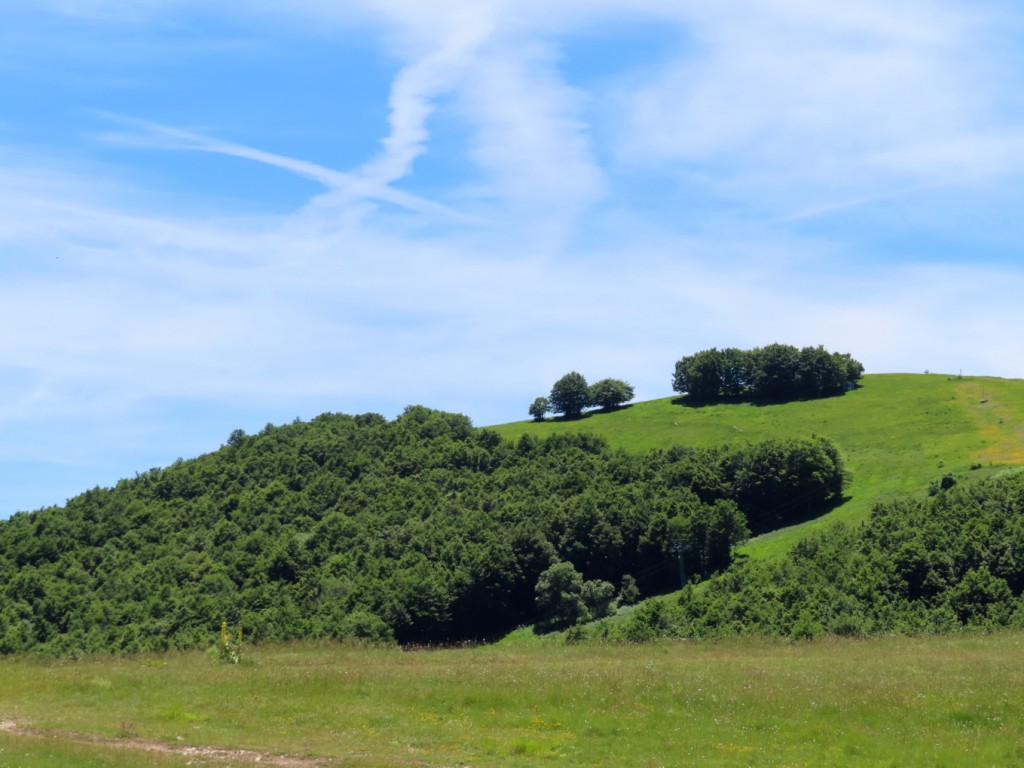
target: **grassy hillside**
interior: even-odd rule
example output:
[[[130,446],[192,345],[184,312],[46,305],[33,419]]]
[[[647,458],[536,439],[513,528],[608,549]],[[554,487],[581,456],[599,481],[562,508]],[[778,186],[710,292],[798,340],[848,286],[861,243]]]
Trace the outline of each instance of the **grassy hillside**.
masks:
[[[1024,756],[1022,635],[1002,634],[798,643],[741,640],[625,646],[595,645],[503,649],[494,647],[412,653],[307,643],[255,648],[240,666],[220,665],[199,653],[89,658],[74,664],[44,664],[26,657],[0,659],[0,766],[236,765],[321,766],[630,766],[687,765],[718,766],[941,766],[1019,765]]]
[[[839,397],[774,405],[726,404],[691,407],[673,398],[637,403],[613,413],[591,413],[574,421],[518,422],[492,428],[504,437],[535,436],[584,430],[603,436],[614,446],[637,451],[680,444],[704,447],[750,441],[818,435],[830,438],[839,446],[851,476],[847,501],[822,519],[762,536],[746,545],[745,551],[752,555],[766,555],[786,550],[804,534],[834,520],[856,522],[865,519],[875,501],[898,492],[920,492],[947,473],[961,480],[989,475],[1005,467],[1024,464],[1024,381],[982,377],[962,377],[933,374],[878,374],[865,376],[859,389]]]

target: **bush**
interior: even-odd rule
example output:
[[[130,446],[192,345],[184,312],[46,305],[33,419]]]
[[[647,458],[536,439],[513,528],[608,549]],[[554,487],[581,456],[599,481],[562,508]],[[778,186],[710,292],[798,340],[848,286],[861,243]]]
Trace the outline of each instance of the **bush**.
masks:
[[[589,613],[582,597],[584,583],[582,576],[570,562],[561,562],[553,565],[540,574],[535,587],[537,607],[543,618],[537,625],[543,629],[551,630],[569,626],[587,620]]]
[[[809,610],[806,609],[801,611],[797,618],[793,624],[789,634],[791,638],[801,640],[810,640],[822,634],[824,630],[821,625]]]
[[[384,620],[374,614],[364,610],[356,610],[345,616],[340,625],[340,638],[345,639],[352,639],[372,645],[394,645],[394,637],[390,628]]]
[[[623,637],[632,642],[646,642],[671,635],[673,623],[670,619],[665,604],[660,600],[649,600],[639,606],[630,616],[623,631]]]

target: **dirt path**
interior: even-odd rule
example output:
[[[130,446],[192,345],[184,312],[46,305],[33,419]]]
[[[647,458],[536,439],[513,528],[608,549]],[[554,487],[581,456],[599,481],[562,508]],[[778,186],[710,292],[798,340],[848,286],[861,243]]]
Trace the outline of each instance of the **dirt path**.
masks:
[[[249,765],[270,766],[274,768],[317,768],[334,764],[333,759],[290,755],[281,755],[245,749],[229,749],[187,745],[134,738],[111,738],[71,732],[45,731],[8,719],[0,719],[0,731],[23,737],[56,739],[77,744],[89,744],[119,749],[182,756],[188,765]]]

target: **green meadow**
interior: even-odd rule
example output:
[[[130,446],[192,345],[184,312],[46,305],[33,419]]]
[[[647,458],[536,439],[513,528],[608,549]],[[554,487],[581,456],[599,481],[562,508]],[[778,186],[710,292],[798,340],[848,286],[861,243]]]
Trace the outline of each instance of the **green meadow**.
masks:
[[[639,644],[566,643],[563,635],[537,637],[525,629],[492,646],[435,650],[403,650],[312,642],[244,647],[241,665],[224,664],[203,652],[88,657],[59,663],[25,655],[0,658],[0,768],[241,765],[390,767],[395,766],[834,766],[1004,766],[1024,764],[1024,634],[1014,632],[802,641],[757,639]],[[876,499],[900,493],[922,493],[948,473],[962,484],[1024,464],[1024,381],[937,375],[872,375],[856,391],[830,399],[765,406],[735,403],[694,408],[666,398],[572,421],[524,422],[494,428],[508,438],[587,429],[628,450],[823,435],[838,444],[851,477],[845,502],[820,519],[754,539],[744,549],[753,558],[781,553],[807,532],[835,520],[864,521]]]
[[[769,405],[731,403],[692,407],[675,398],[637,403],[609,413],[591,412],[576,420],[525,421],[494,427],[503,437],[516,438],[524,434],[539,436],[566,431],[586,430],[604,436],[612,445],[632,451],[681,445],[709,447],[774,438],[789,438],[821,435],[837,443],[851,477],[845,503],[818,520],[761,536],[742,548],[750,556],[770,555],[787,549],[809,531],[836,520],[854,523],[866,518],[876,500],[897,493],[920,493],[949,473],[960,481],[983,477],[1011,466],[1024,464],[1024,381],[983,377],[964,377],[935,374],[877,374],[864,376],[860,388],[838,397]]]
[[[0,733],[0,766],[249,765],[434,766],[1004,766],[1024,763],[1024,635],[1010,633],[812,642],[752,641],[658,643],[642,646],[526,644],[520,646],[410,652],[307,643],[250,649],[243,665],[222,665],[201,653],[86,659],[75,663],[48,664],[25,657],[0,659],[0,688],[4,725]],[[199,746],[226,750],[219,754],[187,749]]]

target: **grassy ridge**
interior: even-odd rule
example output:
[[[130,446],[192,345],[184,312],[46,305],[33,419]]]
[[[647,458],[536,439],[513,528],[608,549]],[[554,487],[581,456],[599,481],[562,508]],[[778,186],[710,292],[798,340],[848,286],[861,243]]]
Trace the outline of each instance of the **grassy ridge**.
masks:
[[[26,723],[51,738],[0,733],[0,765],[54,765],[42,756],[86,751],[90,765],[124,765],[135,741],[137,764],[185,764],[196,757],[160,757],[141,750],[142,742],[210,746],[332,758],[335,764],[355,766],[548,765],[866,766],[1009,765],[1024,761],[1024,670],[1019,663],[1024,635],[1002,634],[801,643],[739,641],[638,646],[541,646],[512,649],[486,648],[411,653],[308,643],[255,649],[248,665],[223,667],[200,653],[88,659],[74,665],[44,665],[23,657],[0,660],[3,717]],[[128,721],[133,731],[115,751],[76,744],[82,737],[117,740]],[[251,758],[230,764],[260,764]],[[52,735],[69,734],[63,743]]]
[[[672,398],[638,403],[613,413],[592,413],[574,421],[518,422],[492,428],[507,439],[526,434],[538,436],[565,431],[587,430],[606,437],[612,445],[629,450],[643,450],[681,444],[703,447],[776,438],[804,437],[815,434],[830,438],[839,446],[851,475],[847,502],[821,519],[760,537],[746,545],[745,552],[756,557],[784,551],[810,530],[834,520],[856,522],[865,518],[876,500],[899,492],[920,492],[947,473],[961,480],[988,475],[1006,466],[1024,464],[1024,381],[981,377],[961,377],[932,374],[877,374],[864,376],[861,388],[840,397],[772,405],[741,403],[690,407]]]

